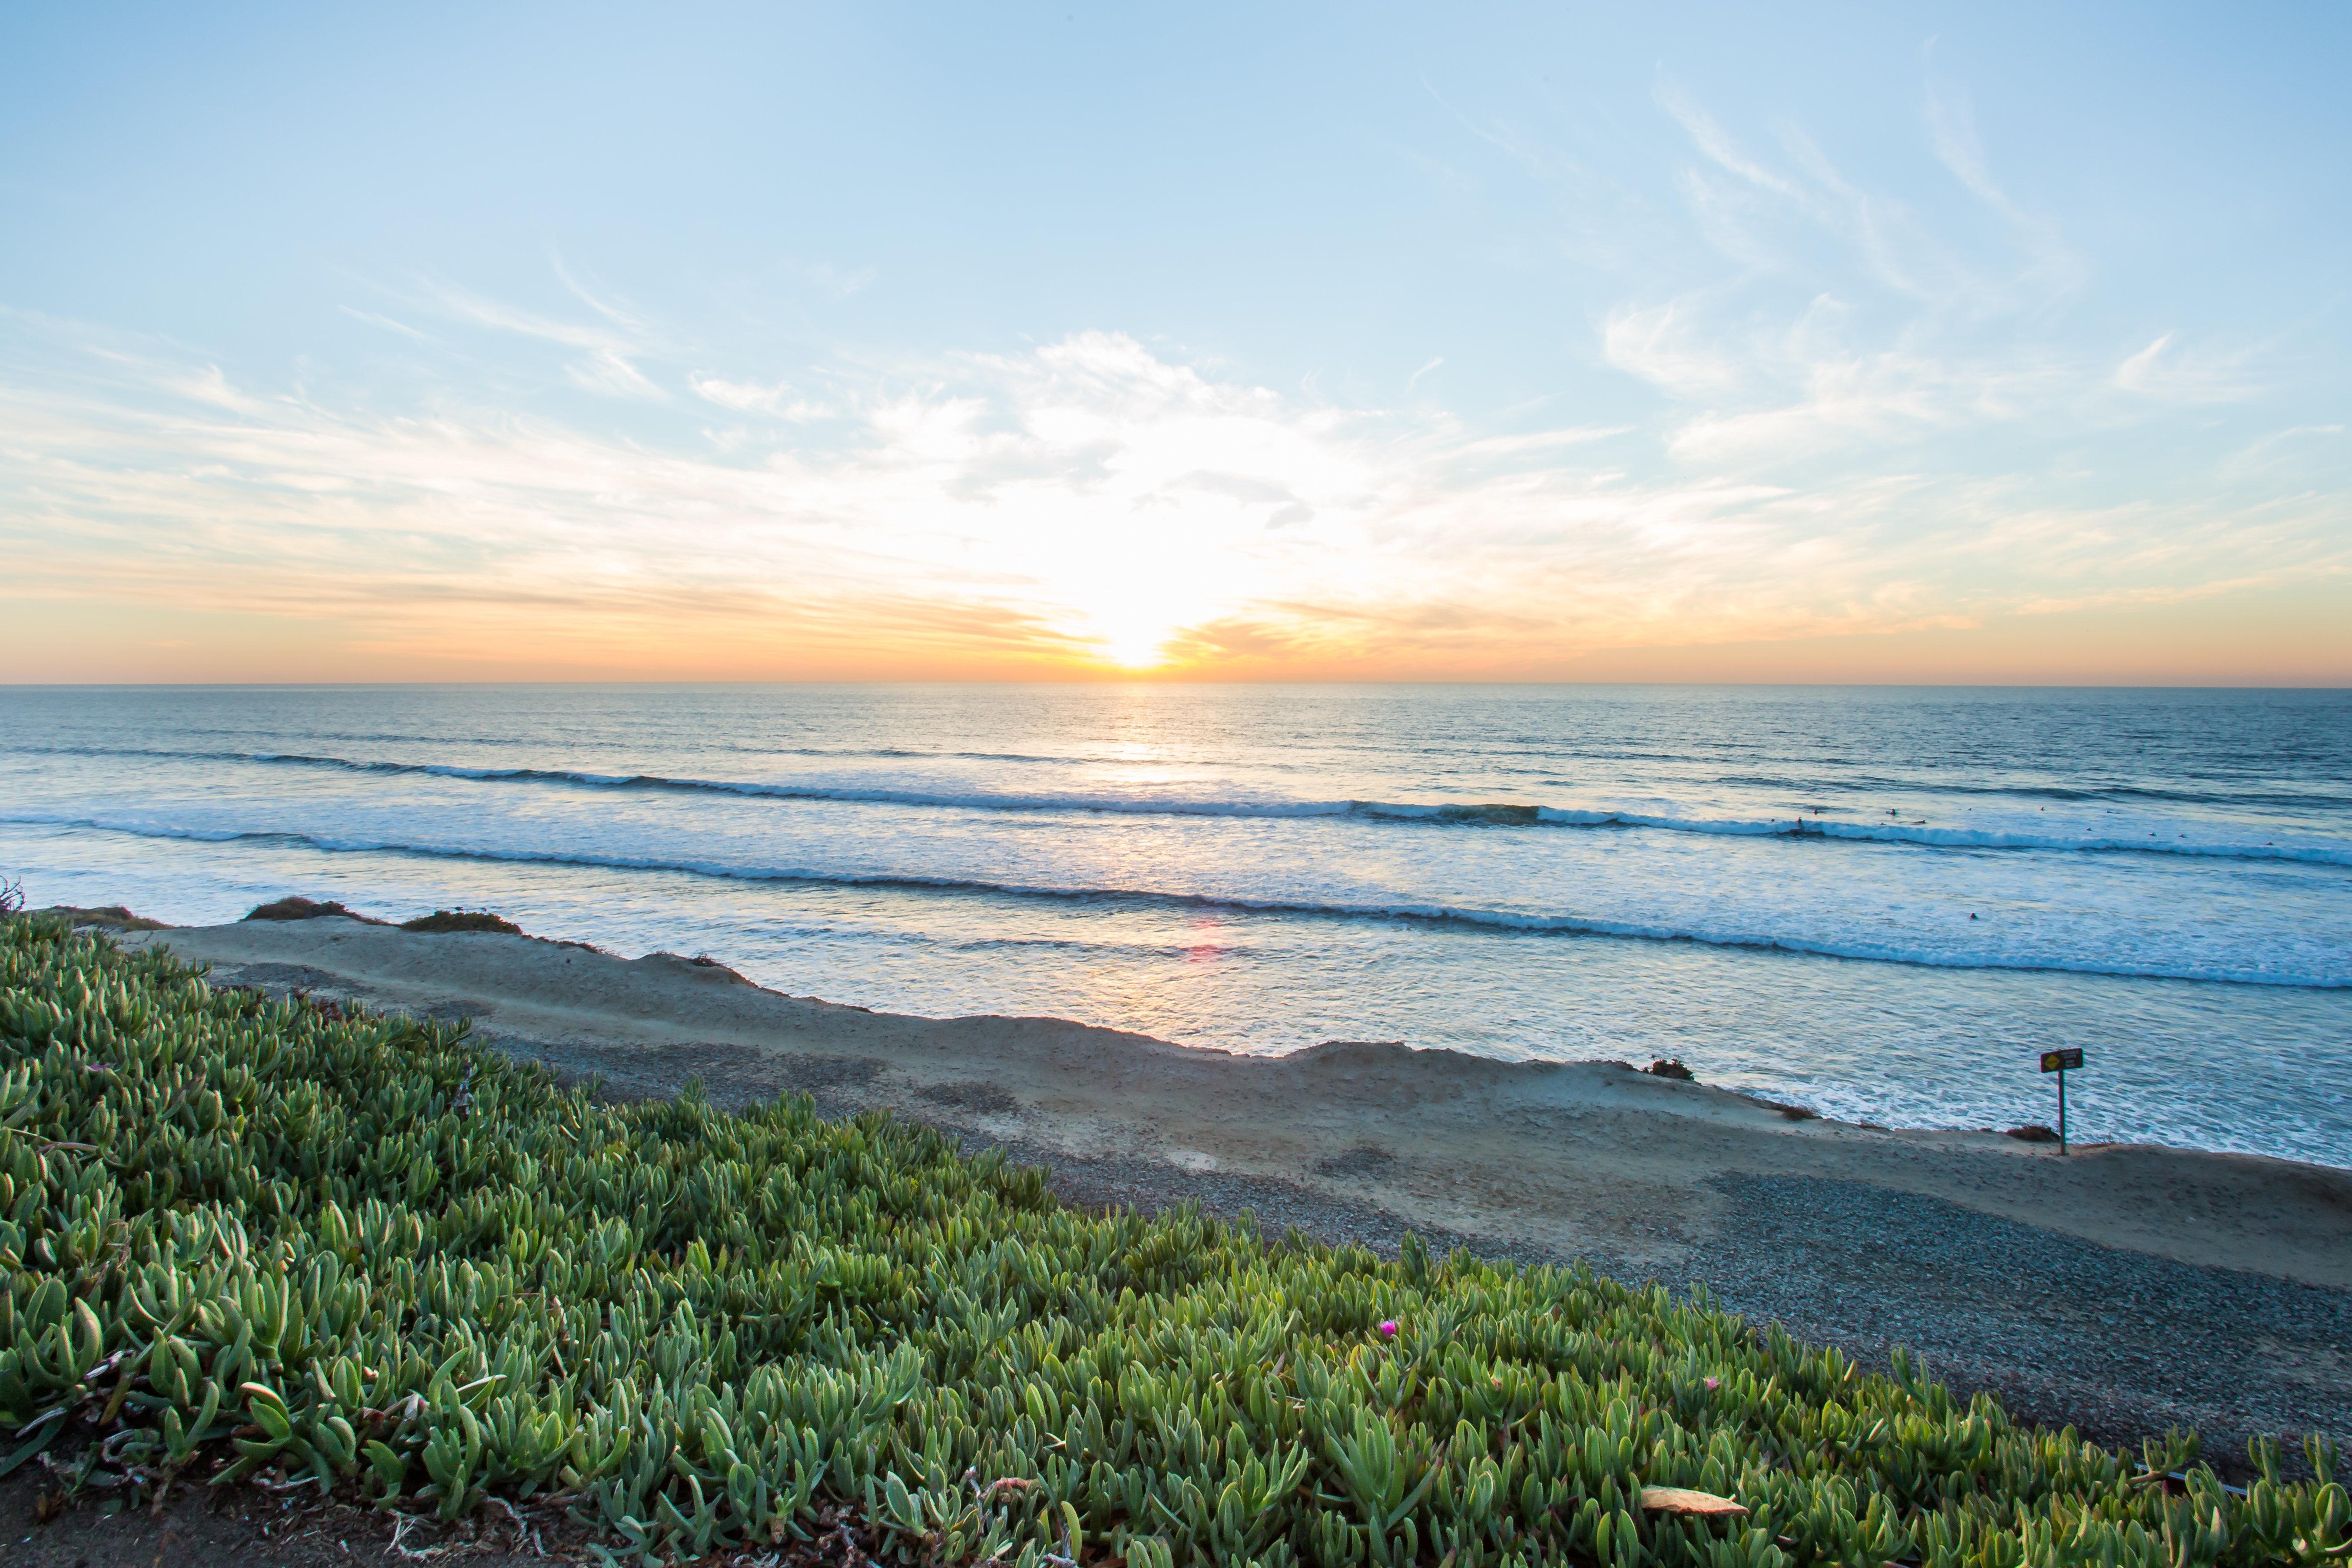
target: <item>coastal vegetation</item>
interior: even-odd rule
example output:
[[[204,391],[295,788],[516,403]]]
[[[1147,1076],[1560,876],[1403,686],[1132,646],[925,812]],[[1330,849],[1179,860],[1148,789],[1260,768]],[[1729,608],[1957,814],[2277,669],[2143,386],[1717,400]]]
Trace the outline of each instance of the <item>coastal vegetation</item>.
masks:
[[[242,918],[247,921],[290,921],[331,917],[350,919],[364,924],[381,926],[393,923],[352,910],[339,901],[318,901],[296,894],[263,903]],[[521,934],[520,926],[490,911],[436,910],[433,913],[400,922],[398,929],[414,933],[431,934],[478,931]]]
[[[1043,1173],[880,1114],[828,1122],[804,1097],[722,1112],[691,1089],[672,1101],[612,1103],[435,1024],[216,988],[159,949],[133,954],[57,919],[0,919],[0,1415],[15,1435],[0,1466],[47,1460],[68,1485],[142,1499],[173,1484],[251,1482],[455,1520],[490,1503],[559,1505],[595,1531],[601,1551],[637,1563],[790,1547],[852,1520],[863,1552],[902,1563],[1637,1564],[2321,1564],[2352,1558],[2352,1510],[2324,1440],[2305,1445],[2309,1475],[2289,1480],[2270,1444],[2243,1491],[2225,1486],[2181,1435],[2127,1454],[2012,1421],[1992,1399],[1959,1400],[1899,1352],[1883,1375],[1694,1300],[1591,1274],[1433,1255],[1409,1236],[1394,1259],[1176,1213],[1082,1213],[1055,1199]]]
[[[513,935],[521,935],[521,929],[514,923],[488,911],[436,910],[433,913],[401,922],[399,929],[414,933],[442,934],[463,932],[492,932]]]

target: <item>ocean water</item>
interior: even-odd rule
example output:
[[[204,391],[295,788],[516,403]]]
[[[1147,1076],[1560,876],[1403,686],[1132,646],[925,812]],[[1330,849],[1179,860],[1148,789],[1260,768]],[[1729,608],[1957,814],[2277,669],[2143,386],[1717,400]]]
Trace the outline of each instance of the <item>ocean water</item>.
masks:
[[[232,920],[260,900],[295,891],[396,918],[451,905],[496,909],[534,931],[623,951],[705,952],[779,989],[898,1012],[1054,1014],[1238,1052],[1283,1052],[1330,1039],[1390,1039],[1507,1058],[1683,1059],[1705,1079],[1886,1125],[1989,1126],[2054,1118],[2034,1054],[2055,1044],[2086,1050],[2068,1093],[2075,1132],[2352,1164],[2352,692],[1553,687],[1219,687],[1143,685],[0,689],[0,873],[21,877],[34,903],[121,903],[176,923]]]

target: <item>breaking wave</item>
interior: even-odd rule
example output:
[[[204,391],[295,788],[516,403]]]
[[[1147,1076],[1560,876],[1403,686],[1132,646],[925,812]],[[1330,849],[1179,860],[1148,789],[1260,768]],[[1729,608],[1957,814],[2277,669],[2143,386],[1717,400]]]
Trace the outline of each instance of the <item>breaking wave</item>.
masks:
[[[2153,831],[2059,833],[1943,826],[1892,815],[1883,821],[1811,815],[1745,817],[1513,803],[1458,804],[1360,800],[1216,799],[1170,794],[1129,795],[1074,792],[940,791],[894,787],[739,781],[574,770],[356,760],[303,753],[123,750],[116,754],[299,767],[384,776],[415,776],[581,789],[732,795],[740,798],[857,804],[968,811],[1259,819],[1339,819],[1436,826],[1541,828],[1630,828],[1745,837],[1780,837],[1947,848],[2143,854],[2352,866],[2352,845],[2327,841],[2250,842],[2210,840]],[[965,754],[890,752],[862,754],[917,757]],[[992,753],[992,760],[1049,761]]]
[[[1343,920],[1404,920],[1517,932],[1585,935],[1779,951],[1860,961],[1953,969],[2060,972],[2237,984],[2279,985],[2327,990],[2352,988],[2352,979],[2263,970],[2177,964],[2070,961],[2057,956],[1932,951],[1864,940],[1807,939],[1716,926],[1676,927],[1561,913],[1537,913],[1408,900],[1359,903],[1102,886],[1067,886],[894,872],[861,873],[728,860],[637,856],[526,847],[491,848],[268,830],[184,827],[46,814],[8,814],[0,822],[48,826],[144,837],[214,843],[275,842],[331,853],[381,853],[449,860],[553,865],[679,874],[740,880],[886,888],[1064,900],[1111,900]]]

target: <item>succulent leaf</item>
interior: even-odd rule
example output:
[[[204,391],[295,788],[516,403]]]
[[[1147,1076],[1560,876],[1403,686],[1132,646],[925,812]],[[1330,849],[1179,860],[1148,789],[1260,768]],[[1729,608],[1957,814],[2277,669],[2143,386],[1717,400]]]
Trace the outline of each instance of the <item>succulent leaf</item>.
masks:
[[[1715,1307],[1574,1269],[1517,1268],[1404,1241],[1394,1262],[1178,1211],[1084,1213],[1056,1203],[1043,1173],[879,1114],[830,1123],[803,1097],[725,1113],[691,1092],[669,1103],[608,1104],[431,1023],[341,1014],[215,989],[161,952],[133,954],[48,921],[0,918],[0,1414],[37,1444],[103,1412],[120,1417],[119,1455],[178,1468],[225,1456],[224,1481],[271,1465],[330,1486],[349,1477],[386,1507],[419,1481],[450,1519],[494,1496],[570,1490],[620,1558],[654,1562],[809,1540],[821,1505],[857,1504],[906,1561],[1495,1564],[1547,1562],[1783,1568],[1800,1561],[1940,1564],[2339,1563],[2352,1557],[2352,1508],[2324,1442],[2305,1447],[2311,1479],[2288,1479],[2273,1447],[2245,1497],[2226,1489],[2184,1436],[2129,1457],[2016,1422],[1989,1397],[1961,1403],[1900,1353],[1884,1376]],[[1747,1520],[1644,1516],[1644,1487],[1736,1497]]]

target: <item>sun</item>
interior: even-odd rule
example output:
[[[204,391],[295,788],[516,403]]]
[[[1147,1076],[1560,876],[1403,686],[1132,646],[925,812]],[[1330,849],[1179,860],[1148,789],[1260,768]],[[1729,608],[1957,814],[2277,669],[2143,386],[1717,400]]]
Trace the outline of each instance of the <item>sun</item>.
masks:
[[[1114,583],[1093,585],[1095,591],[1073,593],[1070,597],[1082,620],[1084,640],[1095,646],[1094,662],[1120,670],[1140,672],[1161,668],[1171,663],[1171,649],[1185,628],[1202,620],[1202,598],[1192,583],[1183,579],[1186,562],[1157,560],[1131,562]]]
[[[1128,605],[1095,610],[1087,616],[1092,625],[1091,639],[1101,647],[1100,659],[1123,669],[1139,670],[1149,669],[1165,662],[1162,650],[1175,634],[1175,624],[1160,605]]]
[[[1164,662],[1161,651],[1174,629],[1164,623],[1133,627],[1122,627],[1106,632],[1102,637],[1107,661],[1123,668],[1141,670],[1156,667]]]

